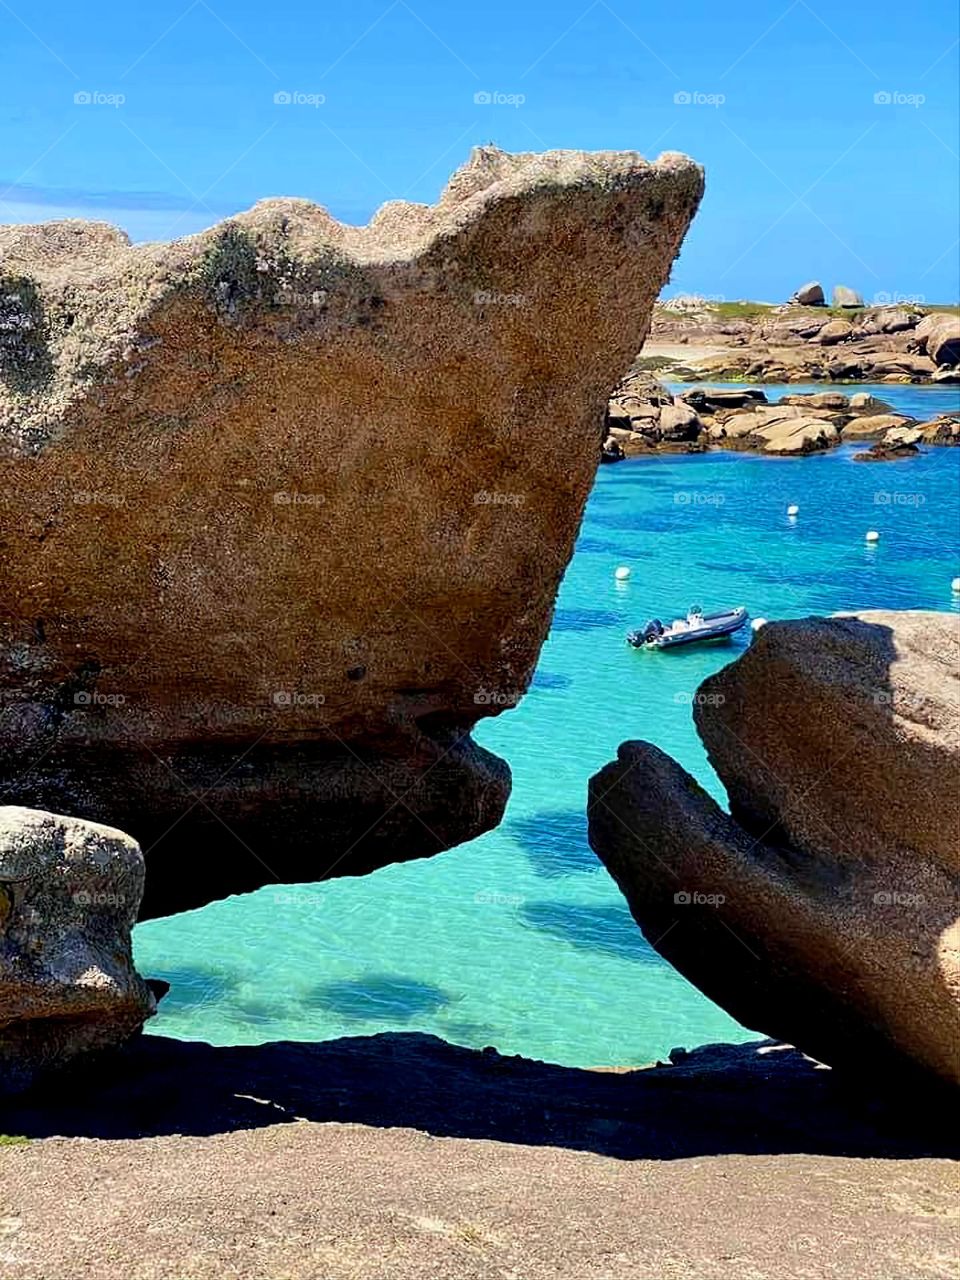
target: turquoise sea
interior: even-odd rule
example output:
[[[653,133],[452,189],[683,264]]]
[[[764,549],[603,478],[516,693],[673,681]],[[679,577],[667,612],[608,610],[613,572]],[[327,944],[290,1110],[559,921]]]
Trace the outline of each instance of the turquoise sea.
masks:
[[[845,447],[826,455],[790,460],[724,453],[639,459],[600,469],[532,689],[520,706],[480,725],[476,736],[513,766],[514,790],[503,825],[492,833],[431,860],[393,866],[365,878],[271,888],[137,927],[134,947],[140,971],[173,983],[149,1031],[225,1045],[284,1039],[317,1040],[389,1030],[421,1030],[457,1043],[577,1065],[646,1064],[675,1046],[752,1036],[688,984],[647,946],[615,886],[585,842],[586,782],[627,737],[647,738],[672,754],[721,800],[723,795],[693,728],[690,701],[701,679],[742,652],[750,633],[724,647],[662,653],[635,652],[624,643],[625,632],[654,614],[668,620],[695,602],[708,608],[745,604],[754,617],[787,618],[861,608],[960,610],[950,582],[960,574],[960,449],[935,449],[908,461],[861,466]],[[917,417],[958,410],[958,388],[862,387]],[[782,392],[826,388],[764,388],[771,400]],[[633,571],[626,583],[613,580],[620,564]],[[864,541],[868,528],[881,533],[875,546]]]

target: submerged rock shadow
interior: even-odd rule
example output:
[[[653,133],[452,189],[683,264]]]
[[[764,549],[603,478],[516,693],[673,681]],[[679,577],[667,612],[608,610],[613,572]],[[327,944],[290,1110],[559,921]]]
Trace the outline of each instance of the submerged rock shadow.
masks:
[[[666,967],[663,960],[642,935],[625,905],[614,905],[603,907],[557,901],[527,903],[521,909],[521,917],[530,927],[565,941],[577,948],[602,953],[621,959],[635,960],[658,967]]]
[[[555,613],[553,623],[553,632],[581,632],[621,625],[623,620],[620,614],[611,610],[568,608],[560,608]]]
[[[451,997],[439,987],[397,974],[372,974],[361,978],[338,980],[316,987],[308,995],[304,1003],[311,1008],[318,1008],[335,1014],[347,1020],[365,1021],[406,1022],[422,1016],[435,1013],[451,1004]]]
[[[590,848],[587,839],[587,822],[585,812],[560,810],[543,812],[508,820],[503,831],[519,844],[537,875],[552,879],[579,873],[592,873],[602,869],[602,864]]]

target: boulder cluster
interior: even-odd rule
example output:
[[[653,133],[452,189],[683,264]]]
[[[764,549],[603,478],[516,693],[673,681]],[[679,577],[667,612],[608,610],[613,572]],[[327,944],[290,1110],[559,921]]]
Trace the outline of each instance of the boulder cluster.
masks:
[[[831,381],[906,382],[960,382],[960,311],[929,311],[915,305],[887,305],[860,309],[860,303],[835,301],[832,310],[819,303],[791,303],[780,307],[757,304],[718,305],[692,298],[687,305],[665,304],[657,307],[651,331],[651,343],[690,348],[690,358],[680,352],[661,362],[675,381],[749,379],[771,382]]]
[[[826,306],[825,294],[821,282],[813,280],[808,282],[795,291],[790,300],[801,305],[810,306]],[[836,308],[861,308],[865,305],[862,295],[857,291],[846,285],[835,285],[832,294],[832,305]]]
[[[771,404],[760,387],[698,388],[674,396],[650,372],[635,369],[620,384],[608,405],[606,448],[607,458],[643,455],[652,451],[692,452],[713,448],[759,451],[772,454],[802,454],[826,450],[842,443],[876,442],[890,449],[897,445],[901,455],[918,445],[960,445],[960,414],[922,422],[895,412],[886,402],[863,392],[848,395],[835,392],[787,394]]]

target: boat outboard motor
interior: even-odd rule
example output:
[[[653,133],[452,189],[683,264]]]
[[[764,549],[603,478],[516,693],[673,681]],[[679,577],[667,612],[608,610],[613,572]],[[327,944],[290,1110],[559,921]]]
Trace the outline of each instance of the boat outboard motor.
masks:
[[[663,634],[664,628],[662,622],[658,619],[653,619],[646,624],[642,630],[630,633],[628,637],[629,642],[636,647],[650,642]]]

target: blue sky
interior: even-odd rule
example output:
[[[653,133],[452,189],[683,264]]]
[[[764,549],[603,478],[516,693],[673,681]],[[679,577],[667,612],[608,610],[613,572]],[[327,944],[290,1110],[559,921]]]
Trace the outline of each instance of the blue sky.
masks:
[[[389,197],[431,201],[474,144],[494,142],[510,150],[631,148],[653,157],[663,150],[684,150],[706,166],[708,194],[666,291],[780,300],[809,277],[852,284],[869,299],[902,296],[949,302],[960,296],[957,5],[951,0],[905,4],[884,0],[759,0],[628,3],[624,0],[494,0],[467,7],[452,0],[284,0],[152,0],[148,6],[117,0],[0,0],[0,131],[0,221],[21,222],[80,216],[119,222],[136,239],[166,238],[195,231],[270,194],[316,199],[345,221],[362,222]]]

